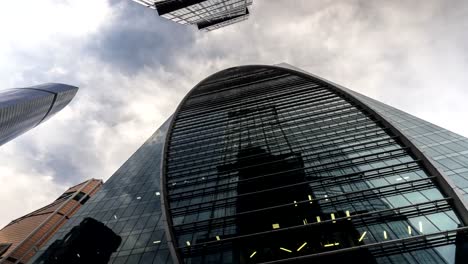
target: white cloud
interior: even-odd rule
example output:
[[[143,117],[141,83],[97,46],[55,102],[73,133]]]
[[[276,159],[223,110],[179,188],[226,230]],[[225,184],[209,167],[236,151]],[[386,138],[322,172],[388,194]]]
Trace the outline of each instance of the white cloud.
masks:
[[[32,169],[27,169],[27,166],[18,163],[18,158],[7,162],[3,161],[0,167],[0,181],[3,187],[0,193],[0,201],[2,213],[0,219],[0,229],[14,219],[37,209],[40,207],[50,203],[58,197],[67,187],[54,182],[50,172],[41,173]],[[7,147],[1,151],[9,151]]]
[[[15,45],[10,48],[25,47],[36,47],[40,44],[47,45],[54,41],[54,38],[64,36],[79,37],[96,31],[99,27],[108,17],[110,10],[108,3],[104,0],[64,0],[60,1],[52,0],[41,0],[37,1],[31,1],[26,3],[22,1],[3,1],[0,11],[0,31],[2,32],[7,43],[3,42],[2,45]]]

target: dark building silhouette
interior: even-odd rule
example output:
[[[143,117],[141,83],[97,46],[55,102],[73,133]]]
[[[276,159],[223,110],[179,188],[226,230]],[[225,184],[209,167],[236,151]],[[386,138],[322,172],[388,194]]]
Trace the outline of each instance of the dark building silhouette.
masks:
[[[157,11],[160,16],[180,24],[196,25],[199,30],[208,31],[214,30],[223,27],[248,19],[249,13],[248,6],[252,4],[252,0],[132,0]]]
[[[275,66],[245,66],[226,69],[204,79],[188,93],[172,116],[104,185],[101,191],[84,206],[55,236],[55,240],[60,240],[85,218],[91,217],[107,226],[123,240],[107,263],[413,263],[465,263],[468,215],[466,202],[468,162],[468,139],[462,137],[286,64]]]
[[[108,227],[92,218],[86,218],[77,226],[73,227],[71,231],[61,240],[56,240],[41,256],[38,260],[39,263],[50,264],[56,264],[69,263],[67,264],[82,263],[105,264],[109,261],[111,255],[119,246],[121,242],[121,237],[117,235]]]
[[[0,145],[7,142],[42,123],[61,110],[71,101],[77,92],[79,88],[70,85],[55,83],[49,83],[25,88],[20,88],[8,89],[0,91]]]

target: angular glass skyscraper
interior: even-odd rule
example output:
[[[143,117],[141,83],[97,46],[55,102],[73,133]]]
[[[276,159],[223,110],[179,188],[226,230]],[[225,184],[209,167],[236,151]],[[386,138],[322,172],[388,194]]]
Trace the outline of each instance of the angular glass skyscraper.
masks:
[[[160,16],[178,23],[196,25],[199,30],[208,31],[214,30],[223,27],[248,19],[249,13],[248,6],[252,4],[252,0],[132,0],[157,11]]]
[[[467,236],[468,139],[462,137],[335,84],[284,64],[274,66],[255,65],[230,68],[209,76],[193,88],[183,100],[172,116],[110,179],[103,187],[57,234],[55,242],[40,251],[34,263],[86,263],[81,259],[106,254],[101,263],[381,263],[466,263],[468,249]],[[99,222],[115,243],[106,250],[88,244],[96,238],[85,227],[88,221]]]
[[[0,145],[5,143],[31,129],[43,122],[64,108],[73,98],[77,92],[79,88],[70,85],[55,83],[50,83],[24,88],[20,88],[8,89],[0,91]]]

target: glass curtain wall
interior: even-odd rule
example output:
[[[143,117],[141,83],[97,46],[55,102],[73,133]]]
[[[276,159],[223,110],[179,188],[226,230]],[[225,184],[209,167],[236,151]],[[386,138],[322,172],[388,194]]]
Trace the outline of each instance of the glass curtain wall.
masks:
[[[288,260],[309,262],[312,258],[344,264],[354,257],[362,263],[456,263],[456,241],[461,241],[461,222],[451,205],[451,198],[444,196],[434,182],[434,178],[388,128],[356,104],[344,98],[324,83],[299,76],[277,68],[265,67],[241,67],[227,70],[214,75],[197,86],[182,103],[177,112],[168,139],[164,166],[169,215],[176,249],[185,263],[255,263]]]
[[[100,191],[87,202],[56,234],[36,255],[31,263],[40,264],[86,263],[101,264],[134,264],[173,263],[169,252],[165,234],[161,206],[160,169],[161,156],[168,126],[168,120],[114,173],[103,186]]]

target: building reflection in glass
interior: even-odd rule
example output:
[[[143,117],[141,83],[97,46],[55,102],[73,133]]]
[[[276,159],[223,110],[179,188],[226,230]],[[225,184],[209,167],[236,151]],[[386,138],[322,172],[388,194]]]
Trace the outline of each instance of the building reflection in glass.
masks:
[[[74,254],[75,250],[65,252],[56,245],[63,246],[66,236],[71,238],[72,230],[76,230],[85,219],[92,218],[109,228],[122,239],[120,244],[115,250],[113,245],[113,236],[109,235],[109,242],[104,240],[102,244],[108,244],[114,252],[107,261],[102,257],[103,263],[121,264],[132,263],[150,264],[155,263],[172,263],[165,236],[161,206],[160,169],[161,155],[169,120],[165,122],[104,184],[100,191],[89,200],[50,240],[45,246],[40,249],[30,263],[39,264],[38,256],[42,256],[42,260],[54,261],[50,254],[63,254],[77,261],[82,261],[83,253],[79,253],[81,258]],[[100,243],[94,243],[92,239],[88,244],[84,244],[86,251],[104,253]],[[97,234],[89,234],[95,240],[99,238]],[[97,263],[93,261],[80,263]]]
[[[236,162],[219,167],[220,174],[236,171],[238,176],[236,213],[251,212],[257,210],[263,211],[254,217],[244,216],[236,217],[238,235],[247,235],[261,231],[278,230],[299,225],[305,225],[318,219],[328,219],[332,214],[325,214],[318,203],[313,201],[317,196],[308,184],[303,184],[307,179],[304,169],[304,163],[301,153],[294,151],[290,141],[285,133],[278,116],[275,105],[261,108],[247,109],[229,113],[229,128],[227,132],[232,140],[227,142],[226,153],[237,153]],[[335,222],[329,225],[311,227],[305,230],[291,230],[287,232],[271,232],[259,237],[244,240],[234,247],[239,251],[240,262],[256,262],[271,261],[288,257],[292,251],[299,253],[311,253],[306,249],[328,247],[350,247],[358,244],[352,239],[359,234],[350,221]],[[343,261],[350,257],[358,257],[363,260],[372,260],[370,255],[365,249],[347,254],[328,257],[328,261]],[[272,149],[278,149],[281,145],[286,146],[281,152],[271,153]],[[346,213],[342,211],[332,213],[335,218],[342,216]],[[255,260],[251,260],[250,256],[254,251],[256,256]],[[255,130],[262,128],[255,136]],[[263,209],[276,207],[276,209],[268,210]],[[269,134],[265,131],[275,131]],[[241,134],[248,135],[243,138]],[[309,202],[304,203],[306,198]]]
[[[97,264],[107,264],[112,253],[115,252],[120,245],[122,241],[121,237],[113,232],[113,231],[102,223],[92,218],[86,218],[77,226],[73,227],[71,231],[62,239],[54,241],[42,255],[38,259],[35,263],[48,264],[62,264],[66,263],[75,264],[86,264],[90,263]]]

